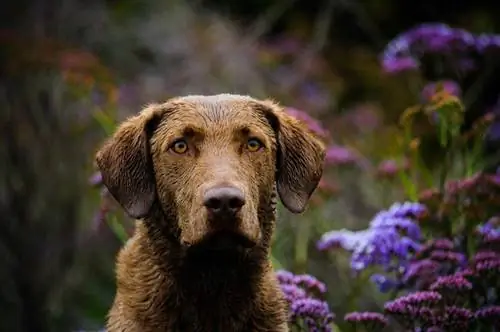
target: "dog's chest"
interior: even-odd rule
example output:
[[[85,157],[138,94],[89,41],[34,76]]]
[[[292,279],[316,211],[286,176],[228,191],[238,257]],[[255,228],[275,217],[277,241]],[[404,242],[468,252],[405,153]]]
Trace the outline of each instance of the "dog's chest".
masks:
[[[193,306],[187,306],[189,307],[184,307],[174,315],[170,316],[171,320],[168,325],[170,331],[202,332],[215,331],[249,332],[253,331],[247,318],[244,313],[239,315],[234,312],[223,312],[214,308],[214,311],[210,311],[209,307],[201,311]]]
[[[170,312],[166,316],[171,320],[169,323],[170,331],[202,332],[209,331],[229,331],[240,332],[253,331],[250,317],[255,315],[256,309],[254,306],[255,301],[250,294],[246,294],[241,289],[236,290],[231,287],[224,288],[215,286],[211,289],[200,287],[183,293],[175,298],[170,298],[166,306]]]

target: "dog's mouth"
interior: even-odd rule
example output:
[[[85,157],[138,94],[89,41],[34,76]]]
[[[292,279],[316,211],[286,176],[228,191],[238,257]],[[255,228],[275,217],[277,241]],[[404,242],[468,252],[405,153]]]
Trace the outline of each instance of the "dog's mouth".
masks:
[[[255,246],[256,242],[241,232],[230,230],[220,230],[218,231],[213,231],[208,234],[200,241],[196,245],[197,247],[212,250],[228,250],[249,249]]]

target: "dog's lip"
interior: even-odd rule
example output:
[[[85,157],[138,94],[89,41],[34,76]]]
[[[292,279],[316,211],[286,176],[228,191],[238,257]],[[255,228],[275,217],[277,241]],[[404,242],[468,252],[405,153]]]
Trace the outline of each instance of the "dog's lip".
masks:
[[[218,230],[214,230],[210,232],[200,241],[196,244],[215,250],[220,249],[224,249],[241,248],[248,249],[254,247],[256,244],[256,242],[243,233],[237,230],[227,229],[222,229]]]

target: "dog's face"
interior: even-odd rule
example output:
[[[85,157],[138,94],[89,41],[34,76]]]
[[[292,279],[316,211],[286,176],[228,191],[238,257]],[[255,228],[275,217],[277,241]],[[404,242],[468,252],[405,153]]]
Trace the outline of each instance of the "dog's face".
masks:
[[[125,121],[97,154],[97,163],[103,176],[104,183],[110,192],[130,216],[136,218],[147,218],[155,202],[170,215],[175,215],[181,242],[187,245],[194,245],[204,242],[213,245],[233,244],[236,238],[239,245],[252,246],[261,241],[264,230],[262,217],[272,204],[275,183],[282,201],[289,210],[295,213],[303,211],[322,174],[324,154],[324,146],[298,122],[286,114],[275,103],[234,95],[218,95],[214,96],[191,96],[172,99],[164,104],[149,106],[138,115]]]

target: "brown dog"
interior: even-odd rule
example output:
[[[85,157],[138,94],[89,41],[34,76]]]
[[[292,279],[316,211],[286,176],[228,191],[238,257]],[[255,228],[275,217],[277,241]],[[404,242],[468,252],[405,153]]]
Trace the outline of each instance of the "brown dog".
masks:
[[[275,226],[275,212],[278,193],[285,207],[296,214],[303,211],[323,172],[324,146],[298,122],[274,103],[236,95],[223,94],[212,96],[189,96],[172,99],[163,104],[152,105],[123,123],[97,154],[97,163],[109,191],[131,217],[138,219],[134,235],[119,253],[117,261],[117,293],[108,318],[107,329],[111,332],[183,331],[187,332],[288,331],[286,305],[269,261],[270,244]]]

